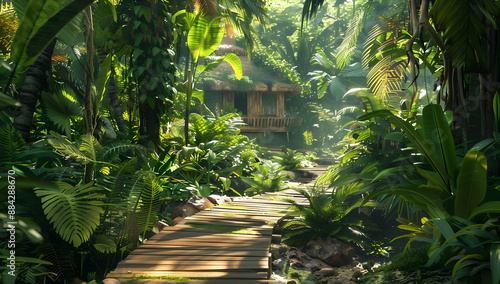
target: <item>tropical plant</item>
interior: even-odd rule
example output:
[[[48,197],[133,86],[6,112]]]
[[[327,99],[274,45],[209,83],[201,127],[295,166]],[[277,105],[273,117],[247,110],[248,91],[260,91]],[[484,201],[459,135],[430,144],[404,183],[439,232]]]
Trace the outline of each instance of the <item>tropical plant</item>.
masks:
[[[286,149],[286,152],[280,152],[279,151],[278,156],[273,157],[273,160],[279,164],[283,167],[284,167],[284,170],[291,171],[300,168],[304,167],[303,165],[306,160],[306,157],[302,153],[292,149]]]
[[[251,186],[247,190],[246,188],[245,193],[249,196],[251,196],[268,192],[276,192],[288,188],[288,186],[282,182],[286,179],[286,175],[280,172],[285,168],[276,163],[269,160],[265,160],[260,164],[255,165],[256,172],[250,174],[254,177],[253,178],[247,177],[241,177],[244,182]]]
[[[187,33],[187,44],[192,58],[186,59],[186,64],[191,63],[185,74],[187,81],[178,86],[186,95],[185,122],[185,142],[187,147],[189,140],[189,121],[192,96],[195,95],[203,105],[203,91],[195,89],[195,85],[197,80],[196,72],[198,72],[198,78],[203,72],[212,70],[225,61],[229,63],[233,69],[238,80],[242,78],[242,67],[240,59],[232,52],[220,57],[209,57],[219,46],[224,35],[224,26],[221,24],[222,18],[218,17],[211,19],[199,14],[186,12],[185,10],[181,10],[174,15],[174,19]],[[199,65],[199,57],[208,59],[207,65]]]
[[[282,228],[283,230],[284,242],[291,245],[304,245],[309,241],[318,238],[324,238],[331,236],[343,241],[355,244],[361,247],[368,246],[369,240],[366,231],[375,229],[374,224],[358,215],[353,210],[357,209],[363,206],[377,206],[372,202],[364,203],[363,199],[358,197],[359,191],[355,185],[348,185],[333,189],[332,194],[317,189],[313,189],[309,192],[306,190],[297,190],[300,194],[307,198],[309,205],[304,205],[300,204],[293,200],[289,200],[293,205],[289,208],[293,211],[283,218],[288,219]]]

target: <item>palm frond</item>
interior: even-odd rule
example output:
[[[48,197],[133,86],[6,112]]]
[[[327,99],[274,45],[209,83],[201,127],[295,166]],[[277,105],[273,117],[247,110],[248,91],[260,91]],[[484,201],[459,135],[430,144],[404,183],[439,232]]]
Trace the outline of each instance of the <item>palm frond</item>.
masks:
[[[100,193],[100,189],[91,183],[84,185],[80,184],[73,186],[64,182],[56,182],[54,187],[48,188],[35,188],[36,195],[41,198],[42,207],[47,219],[53,226],[56,232],[63,240],[68,242],[75,247],[79,247],[83,243],[87,241],[100,223],[100,214],[104,212],[103,208],[104,204],[101,200],[106,197]]]
[[[393,63],[391,56],[385,57],[378,61],[376,65],[371,69],[369,73],[367,82],[373,94],[378,98],[386,100],[388,99],[390,94],[393,94],[402,90],[402,78],[404,74],[406,65],[406,61],[394,62]]]
[[[43,105],[48,118],[60,129],[62,130],[67,137],[71,138],[71,119],[77,117],[82,117],[82,109],[75,99],[74,94],[68,89],[58,88],[56,92],[52,93],[43,93],[42,96]]]
[[[350,21],[347,29],[342,43],[339,47],[337,57],[337,66],[340,70],[349,64],[351,59],[354,51],[356,47],[358,37],[364,27],[364,17],[366,12],[366,8],[356,10],[354,17]]]

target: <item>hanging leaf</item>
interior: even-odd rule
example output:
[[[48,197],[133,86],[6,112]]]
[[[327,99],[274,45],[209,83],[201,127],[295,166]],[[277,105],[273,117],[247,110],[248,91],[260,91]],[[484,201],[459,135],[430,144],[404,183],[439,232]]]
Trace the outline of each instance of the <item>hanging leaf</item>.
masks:
[[[12,43],[11,59],[14,62],[21,65],[27,66],[34,61],[36,56],[29,58],[26,54],[28,44],[30,40],[47,20],[58,11],[64,2],[64,0],[31,0],[26,7],[26,10],[23,11],[23,15],[15,36]],[[37,53],[38,54],[44,49],[40,49]]]
[[[224,25],[221,20],[221,17],[217,17],[210,21],[204,17],[199,17],[189,31],[188,36],[187,43],[193,57],[193,61],[197,62],[199,57],[204,57],[209,55],[213,53],[219,46],[222,39],[224,35]]]

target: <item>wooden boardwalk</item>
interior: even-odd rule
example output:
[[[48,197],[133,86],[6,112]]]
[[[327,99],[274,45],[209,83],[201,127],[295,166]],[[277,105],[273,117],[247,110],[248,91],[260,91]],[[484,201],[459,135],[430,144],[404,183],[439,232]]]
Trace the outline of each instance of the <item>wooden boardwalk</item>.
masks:
[[[210,210],[205,210],[185,219],[183,223],[165,229],[148,240],[119,263],[114,271],[110,272],[106,277],[118,279],[122,283],[170,283],[166,280],[161,280],[161,277],[184,277],[205,279],[191,282],[200,284],[233,283],[243,284],[260,283],[268,283],[271,269],[269,252],[274,224],[286,213],[290,204],[279,200],[285,198],[292,199],[301,203],[308,201],[293,190],[286,190],[276,193],[270,193],[250,198],[242,198],[234,200],[231,204],[216,206]],[[143,280],[132,280],[138,277]]]

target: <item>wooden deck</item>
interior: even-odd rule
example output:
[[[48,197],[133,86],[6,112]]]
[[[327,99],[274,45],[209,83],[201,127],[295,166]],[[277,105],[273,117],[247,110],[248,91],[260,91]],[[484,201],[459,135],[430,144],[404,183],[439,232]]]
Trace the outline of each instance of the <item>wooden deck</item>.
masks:
[[[161,280],[161,276],[197,278],[201,280],[188,282],[200,284],[233,283],[243,284],[260,283],[268,283],[271,269],[269,252],[274,224],[286,213],[290,204],[278,200],[284,198],[291,198],[301,203],[308,201],[293,190],[287,190],[276,193],[270,193],[250,198],[242,198],[235,200],[230,204],[215,207],[211,210],[204,210],[188,218],[182,223],[172,227],[168,227],[148,240],[119,263],[114,271],[110,272],[106,277],[118,279],[122,283],[171,283],[167,280]]]

